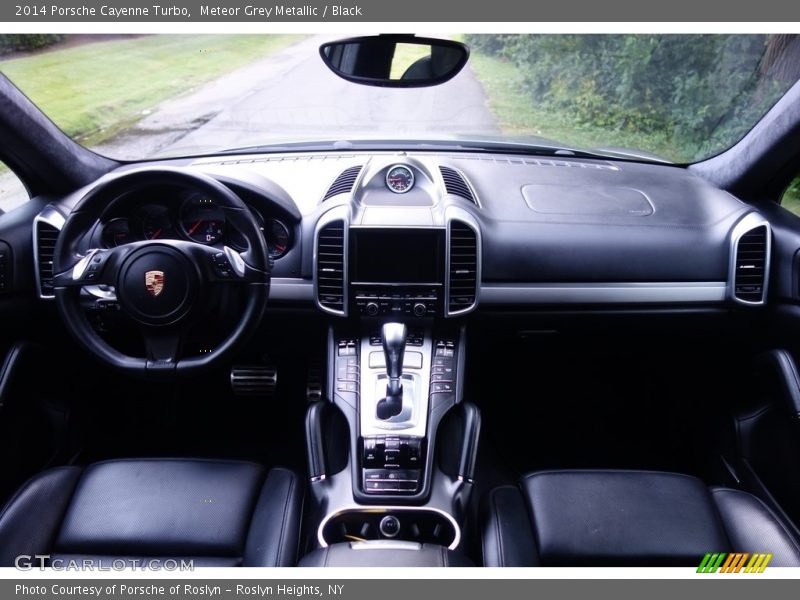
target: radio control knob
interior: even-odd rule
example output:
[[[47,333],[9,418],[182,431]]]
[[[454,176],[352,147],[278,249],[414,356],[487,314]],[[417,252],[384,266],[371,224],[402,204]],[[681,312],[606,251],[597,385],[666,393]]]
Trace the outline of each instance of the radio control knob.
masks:
[[[379,305],[375,302],[368,302],[365,308],[366,314],[370,316],[374,316],[378,315],[379,311]]]
[[[413,307],[413,314],[418,317],[424,316],[427,312],[427,306],[421,302],[416,302]]]

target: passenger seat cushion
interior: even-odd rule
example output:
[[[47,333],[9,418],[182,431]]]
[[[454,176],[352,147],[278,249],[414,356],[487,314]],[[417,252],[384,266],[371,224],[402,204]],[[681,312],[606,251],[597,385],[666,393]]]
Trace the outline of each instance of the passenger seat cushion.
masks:
[[[698,479],[680,474],[638,471],[552,471],[532,474],[522,480],[522,487],[527,499],[542,562],[549,565],[658,564],[695,565],[706,552],[728,547],[728,542],[706,486]]]
[[[724,488],[708,488],[700,479],[680,474],[645,471],[568,470],[533,473],[523,478],[519,487],[506,486],[493,491],[483,513],[483,552],[485,566],[637,566],[697,566],[707,552],[760,552],[773,554],[771,565],[800,567],[800,546],[795,529],[758,498],[746,492]]]

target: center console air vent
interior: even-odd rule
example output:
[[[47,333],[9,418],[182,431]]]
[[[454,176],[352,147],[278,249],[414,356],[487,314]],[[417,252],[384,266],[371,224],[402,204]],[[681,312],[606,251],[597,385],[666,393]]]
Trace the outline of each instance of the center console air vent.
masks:
[[[362,166],[359,165],[346,169],[336,178],[327,191],[323,198],[323,202],[328,199],[339,194],[349,193],[351,192],[361,170]]]
[[[446,193],[455,195],[465,199],[474,204],[478,204],[472,190],[462,174],[458,171],[449,167],[443,166],[439,167],[445,185]]]
[[[447,290],[446,299],[448,315],[455,315],[467,312],[473,309],[477,302],[478,288],[480,284],[479,269],[479,244],[477,231],[464,222],[454,220],[449,222],[448,229],[448,235]]]
[[[346,262],[345,251],[345,220],[335,220],[324,225],[318,232],[315,251],[316,261],[316,296],[318,305],[325,311],[341,315],[346,315],[345,304],[345,266]]]
[[[34,219],[34,247],[35,271],[39,297],[45,299],[54,298],[53,281],[53,258],[57,239],[64,222],[63,216],[53,209],[48,207]]]
[[[732,253],[732,267],[733,299],[741,303],[750,304],[763,304],[766,299],[770,257],[770,231],[767,223],[754,215],[748,215],[737,227],[734,233]]]

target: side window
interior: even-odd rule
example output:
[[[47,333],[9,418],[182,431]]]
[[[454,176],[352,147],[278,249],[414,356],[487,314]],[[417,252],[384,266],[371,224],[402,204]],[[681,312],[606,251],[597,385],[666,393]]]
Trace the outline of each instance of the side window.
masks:
[[[10,211],[29,200],[28,192],[25,187],[19,179],[4,163],[0,162],[0,214]]]
[[[800,216],[800,175],[794,179],[785,192],[781,199],[781,205],[788,210],[797,215]]]

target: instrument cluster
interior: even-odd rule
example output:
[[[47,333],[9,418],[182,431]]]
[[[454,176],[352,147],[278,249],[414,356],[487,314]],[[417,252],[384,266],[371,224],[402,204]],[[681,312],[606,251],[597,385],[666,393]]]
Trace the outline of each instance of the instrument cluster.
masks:
[[[182,192],[178,203],[149,200],[137,204],[128,210],[126,214],[112,218],[102,225],[101,235],[102,243],[106,248],[110,248],[141,240],[173,239],[184,239],[211,246],[226,245],[242,252],[248,246],[244,236],[227,222],[224,212],[214,200],[196,192]],[[291,249],[292,239],[291,229],[281,220],[265,216],[250,204],[250,209],[264,234],[271,258],[280,259]]]

